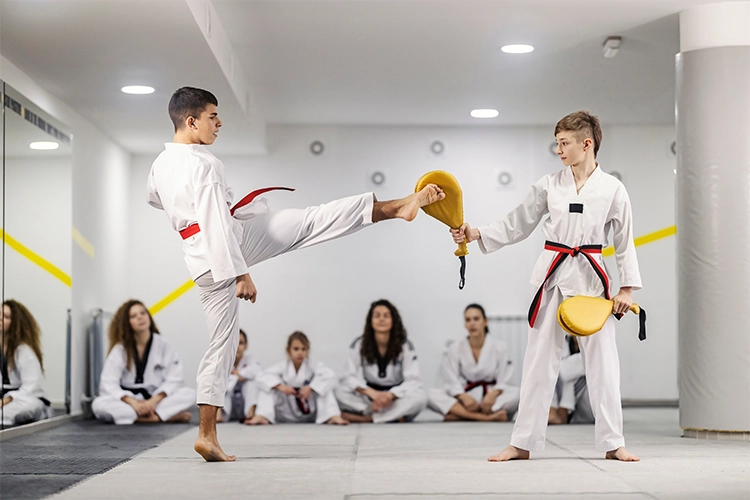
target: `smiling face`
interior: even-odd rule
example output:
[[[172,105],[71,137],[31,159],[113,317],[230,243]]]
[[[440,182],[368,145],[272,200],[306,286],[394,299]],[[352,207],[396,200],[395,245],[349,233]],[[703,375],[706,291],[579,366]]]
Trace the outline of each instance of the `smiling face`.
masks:
[[[130,325],[134,332],[139,332],[150,331],[151,327],[151,320],[147,311],[143,305],[135,304],[130,308],[129,315],[129,319]]]
[[[187,118],[187,125],[190,130],[195,142],[202,145],[211,145],[216,140],[219,129],[222,125],[222,123],[218,116],[217,107],[212,104],[207,104],[205,108],[197,118],[191,116]]]
[[[390,333],[393,325],[393,320],[389,308],[383,305],[379,305],[374,308],[372,315],[372,328],[377,333]]]

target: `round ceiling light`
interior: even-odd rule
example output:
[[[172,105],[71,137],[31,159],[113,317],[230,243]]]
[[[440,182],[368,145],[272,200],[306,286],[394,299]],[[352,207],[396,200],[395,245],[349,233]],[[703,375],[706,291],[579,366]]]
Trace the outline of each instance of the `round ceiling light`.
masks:
[[[476,109],[471,111],[471,116],[475,118],[494,118],[498,116],[499,112],[494,109]]]
[[[34,142],[30,143],[29,147],[33,150],[55,150],[59,148],[59,143],[51,141],[40,141],[38,142]]]
[[[533,46],[525,44],[513,44],[507,45],[501,47],[502,52],[512,54],[523,54],[532,52],[535,48]]]
[[[122,87],[121,91],[127,94],[140,95],[144,95],[153,93],[156,90],[152,87],[148,86],[136,85],[128,86]]]

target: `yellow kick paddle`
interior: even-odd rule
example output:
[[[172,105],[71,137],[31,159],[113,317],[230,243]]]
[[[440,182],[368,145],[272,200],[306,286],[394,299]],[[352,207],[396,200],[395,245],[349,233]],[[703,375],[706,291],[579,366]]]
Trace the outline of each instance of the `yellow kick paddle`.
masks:
[[[575,296],[563,301],[558,308],[557,318],[560,325],[569,335],[580,336],[588,336],[596,333],[602,329],[613,310],[614,301],[599,297]],[[642,341],[646,339],[646,331],[645,327],[646,313],[638,304],[633,303],[629,310],[639,316],[640,327],[639,332],[639,339]],[[622,315],[614,315],[619,320]]]
[[[443,190],[446,196],[443,200],[421,207],[425,213],[454,229],[458,229],[464,222],[462,191],[458,182],[453,175],[445,171],[438,170],[425,173],[418,181],[415,189],[416,193],[429,184],[435,184]],[[465,271],[466,265],[465,256],[469,253],[465,239],[454,253],[461,261],[459,289],[463,289],[465,281]]]

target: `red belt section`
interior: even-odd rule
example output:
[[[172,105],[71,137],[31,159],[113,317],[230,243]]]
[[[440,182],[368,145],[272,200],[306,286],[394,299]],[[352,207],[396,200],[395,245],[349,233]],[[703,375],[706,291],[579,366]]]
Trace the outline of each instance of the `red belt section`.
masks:
[[[486,396],[488,392],[488,388],[492,386],[496,385],[496,380],[489,381],[478,381],[468,382],[464,388],[464,392],[468,392],[477,387],[481,386],[483,390],[483,396]]]
[[[600,279],[604,288],[606,298],[610,299],[609,283],[607,275],[605,271],[594,258],[591,254],[602,254],[602,245],[583,245],[572,248],[562,244],[548,241],[546,241],[544,249],[558,252],[551,263],[544,280],[538,290],[531,304],[528,315],[529,326],[533,328],[540,308],[544,287],[548,280],[566,258],[569,256],[575,257],[581,254],[585,256]]]
[[[234,215],[235,211],[250,203],[258,196],[267,192],[275,190],[281,190],[294,191],[294,188],[282,187],[268,187],[253,191],[248,194],[230,209],[230,215]],[[182,238],[184,240],[200,232],[200,228],[198,223],[194,223],[179,231]]]

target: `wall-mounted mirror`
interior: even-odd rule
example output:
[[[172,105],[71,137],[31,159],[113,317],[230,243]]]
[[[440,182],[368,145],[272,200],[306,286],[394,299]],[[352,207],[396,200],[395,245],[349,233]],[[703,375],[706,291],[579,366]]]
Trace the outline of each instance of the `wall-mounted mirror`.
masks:
[[[68,376],[67,345],[67,326],[71,297],[72,160],[71,151],[72,136],[68,127],[52,118],[7,84],[3,84],[4,139],[2,188],[3,208],[1,229],[3,236],[2,288],[3,310],[1,367],[3,375],[3,402],[0,411],[3,427],[20,425],[66,413],[66,380]]]

